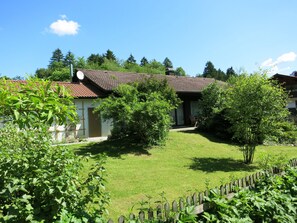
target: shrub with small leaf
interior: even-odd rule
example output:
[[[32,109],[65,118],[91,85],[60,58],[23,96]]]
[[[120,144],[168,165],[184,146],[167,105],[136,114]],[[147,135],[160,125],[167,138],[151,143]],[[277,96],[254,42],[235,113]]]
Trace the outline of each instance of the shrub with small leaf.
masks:
[[[112,119],[113,124],[113,128],[111,132],[111,137],[115,139],[129,138],[146,146],[157,145],[163,143],[167,136],[172,123],[170,112],[178,106],[181,102],[172,88],[168,84],[166,79],[158,79],[152,76],[148,78],[145,78],[141,81],[130,84],[124,84],[120,85],[115,89],[113,94],[106,98],[99,100],[100,104],[95,110],[101,113],[102,117],[106,120]]]
[[[282,175],[271,175],[267,171],[264,178],[257,182],[254,188],[241,190],[230,200],[225,197],[219,195],[218,191],[213,190],[210,197],[207,200],[212,203],[213,208],[199,216],[199,222],[287,222],[285,223],[292,222],[293,223],[297,221],[297,169],[295,168],[287,167]]]
[[[50,137],[45,128],[26,129],[20,130],[15,126],[8,125],[4,128],[0,129],[0,222],[101,222],[102,217],[109,199],[104,189],[105,178],[104,177],[105,170],[102,164],[102,159],[96,164],[90,172],[87,178],[82,180],[78,177],[82,167],[80,160],[71,150],[64,147],[53,146]],[[90,202],[95,205],[89,206]]]

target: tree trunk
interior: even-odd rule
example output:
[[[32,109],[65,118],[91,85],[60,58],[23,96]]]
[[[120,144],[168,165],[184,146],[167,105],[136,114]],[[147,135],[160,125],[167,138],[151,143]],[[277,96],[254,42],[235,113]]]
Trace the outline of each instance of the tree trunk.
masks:
[[[251,164],[253,162],[254,154],[256,146],[254,145],[245,145],[243,146],[242,147],[243,155],[244,159],[244,163],[247,164]]]

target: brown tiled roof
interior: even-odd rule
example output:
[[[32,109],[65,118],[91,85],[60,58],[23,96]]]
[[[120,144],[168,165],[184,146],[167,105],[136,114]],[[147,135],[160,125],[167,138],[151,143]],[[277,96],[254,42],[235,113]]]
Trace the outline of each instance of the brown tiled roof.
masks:
[[[100,96],[96,91],[91,88],[93,87],[89,87],[82,83],[78,83],[62,82],[52,82],[53,85],[57,84],[60,86],[64,86],[66,90],[68,90],[71,96],[75,98],[96,98]],[[15,83],[16,85],[21,84],[25,84],[28,82],[24,80],[10,80],[9,82]]]
[[[278,73],[274,75],[270,78],[276,80],[281,84],[292,85],[296,85],[297,83],[297,77],[293,76],[291,76],[280,74],[278,74]]]
[[[72,97],[77,98],[96,98],[100,95],[94,91],[90,89],[90,88],[85,85],[81,83],[77,83],[61,82],[54,82],[52,83],[57,83],[58,85],[63,86],[68,90]]]
[[[96,85],[103,90],[107,91],[111,91],[119,85],[119,84],[136,82],[150,76],[149,74],[134,73],[122,72],[113,71],[93,70],[79,70],[84,73],[85,77]],[[181,76],[159,75],[153,74],[154,77],[161,78],[166,78],[170,86],[178,93],[194,93],[201,92],[208,84],[212,83],[216,80],[212,78],[188,77]]]
[[[271,77],[271,79],[276,80],[277,80],[279,84],[280,84],[286,89],[289,94],[290,97],[292,97],[296,98],[297,96],[297,77],[295,76],[291,76],[280,74],[277,73]]]

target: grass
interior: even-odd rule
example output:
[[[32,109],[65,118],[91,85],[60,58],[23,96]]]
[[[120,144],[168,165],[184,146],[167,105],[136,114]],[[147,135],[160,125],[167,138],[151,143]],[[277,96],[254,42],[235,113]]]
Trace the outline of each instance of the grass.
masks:
[[[102,153],[108,154],[106,166],[108,174],[108,182],[106,186],[111,195],[111,204],[109,208],[110,217],[115,220],[122,214],[127,215],[131,207],[136,204],[133,212],[137,214],[140,201],[147,200],[147,195],[152,196],[153,200],[160,199],[160,193],[164,192],[166,197],[170,202],[182,196],[187,196],[195,192],[199,192],[206,189],[206,183],[210,187],[214,187],[231,181],[231,178],[239,178],[251,174],[259,169],[259,164],[261,153],[277,154],[282,153],[289,159],[297,156],[297,151],[295,147],[285,146],[257,146],[254,163],[251,165],[245,165],[242,161],[242,154],[237,147],[224,142],[221,142],[208,135],[202,135],[192,131],[187,132],[170,132],[166,145],[152,148],[147,150],[136,144],[131,146],[126,142],[111,142],[107,141],[95,144],[77,145],[73,147],[78,154],[83,156],[87,153],[91,153],[95,155]],[[82,174],[86,174],[90,164],[96,160],[96,155],[92,161],[84,163],[86,169]],[[153,208],[157,205],[152,204]]]

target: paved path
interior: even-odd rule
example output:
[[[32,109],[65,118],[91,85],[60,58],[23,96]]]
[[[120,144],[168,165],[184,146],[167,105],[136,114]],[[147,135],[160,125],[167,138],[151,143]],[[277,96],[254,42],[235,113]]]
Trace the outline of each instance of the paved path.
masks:
[[[86,138],[84,141],[71,143],[59,144],[57,145],[64,145],[79,144],[83,144],[93,142],[99,142],[107,140],[107,137],[92,137],[90,138]],[[181,127],[178,127],[170,129],[170,131],[188,131],[195,130],[196,127],[192,127],[185,126]]]
[[[195,127],[181,126],[183,127],[178,127],[170,129],[170,131],[189,131],[194,130],[197,128]]]

